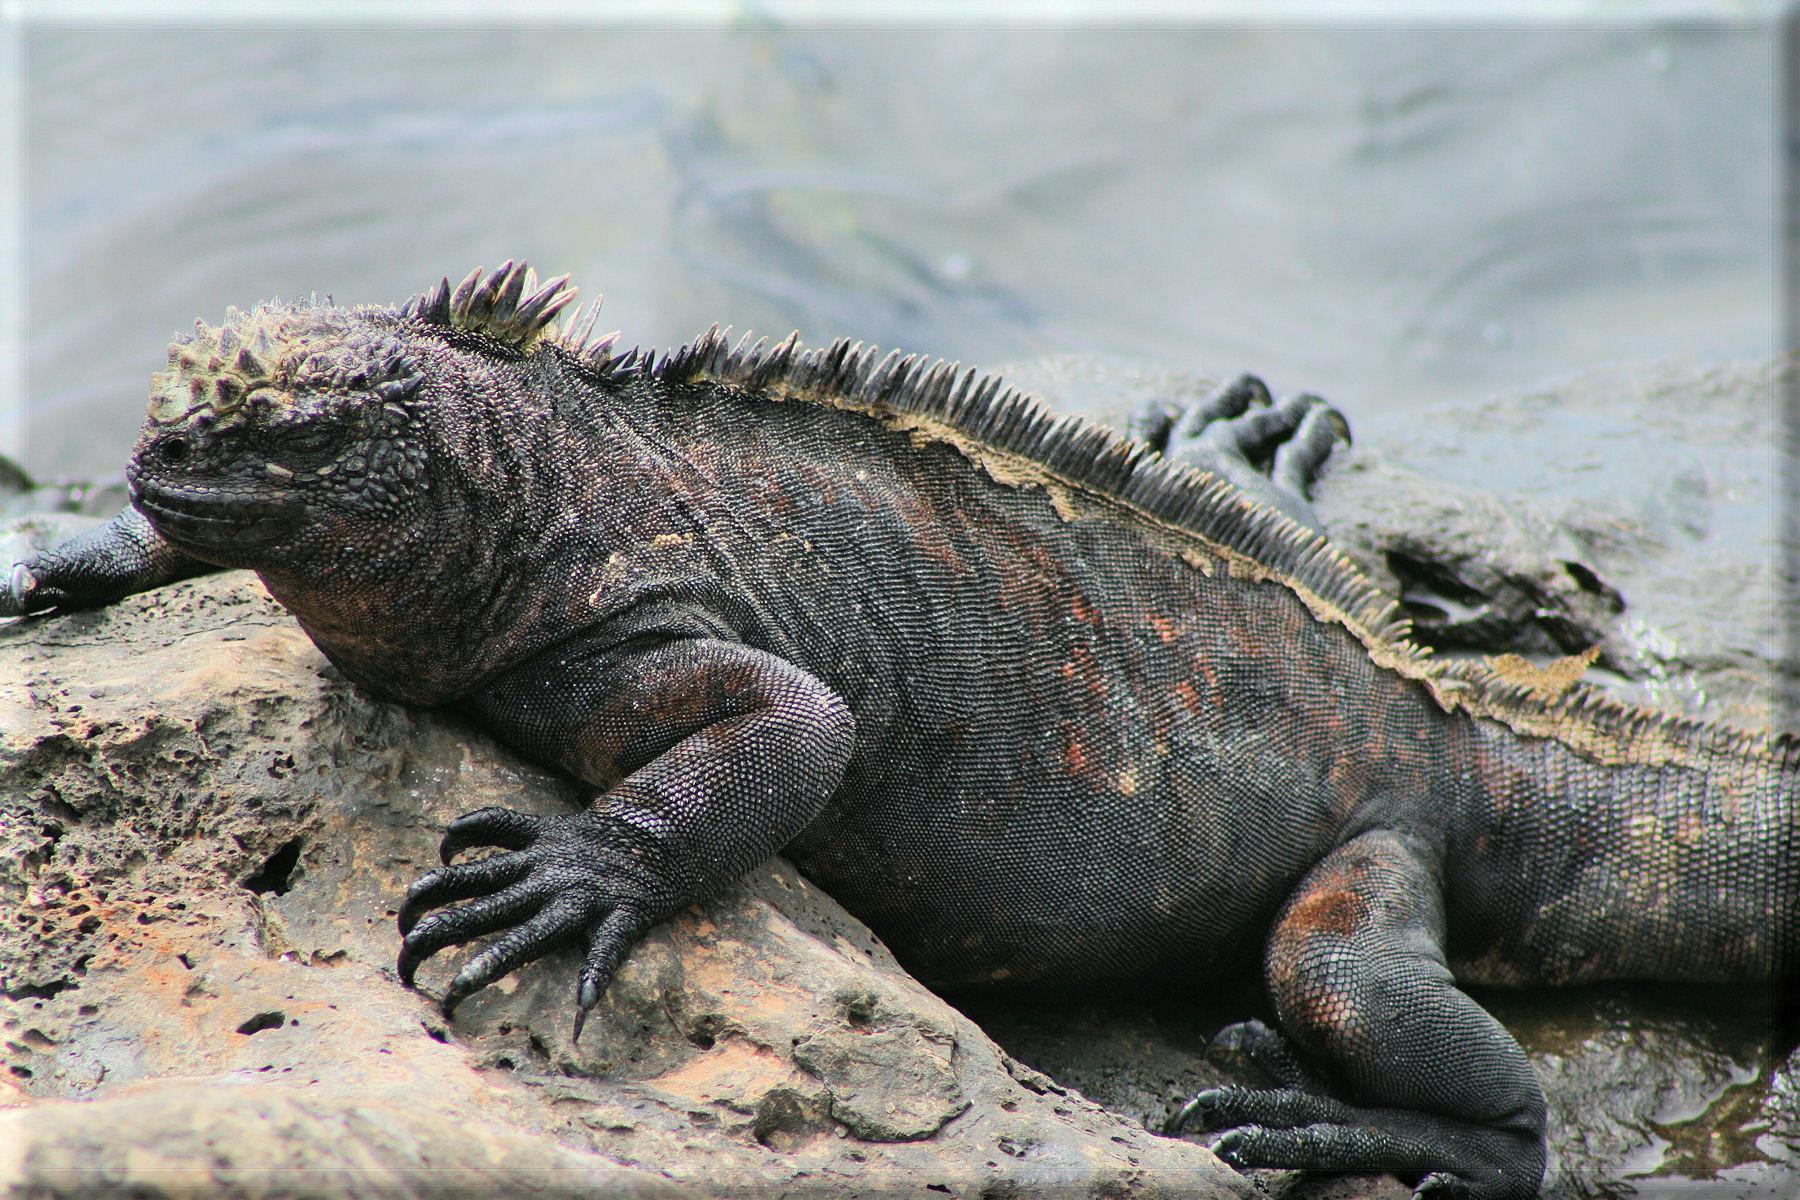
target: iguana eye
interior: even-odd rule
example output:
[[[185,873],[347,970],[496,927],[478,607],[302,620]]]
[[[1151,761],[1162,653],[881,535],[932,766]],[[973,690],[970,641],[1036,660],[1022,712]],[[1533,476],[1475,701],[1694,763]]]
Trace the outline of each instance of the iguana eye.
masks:
[[[327,449],[334,444],[335,438],[331,428],[315,425],[293,427],[277,432],[276,437],[281,449],[303,454],[313,454]]]

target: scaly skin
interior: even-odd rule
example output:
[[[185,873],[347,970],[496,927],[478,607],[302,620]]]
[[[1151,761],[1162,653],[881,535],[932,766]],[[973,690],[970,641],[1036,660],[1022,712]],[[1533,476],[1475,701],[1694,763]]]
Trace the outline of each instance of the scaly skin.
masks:
[[[1523,1053],[1456,981],[1561,982],[1623,976],[1743,980],[1790,969],[1794,938],[1796,743],[1621,709],[1573,683],[1580,666],[1444,668],[1419,655],[1357,574],[1315,533],[1301,491],[1343,425],[1314,398],[1271,405],[1260,384],[1242,380],[1189,413],[1147,411],[1136,429],[1155,449],[1235,476],[1256,498],[1080,426],[1048,431],[1024,401],[954,371],[830,350],[736,350],[708,335],[657,364],[548,324],[572,293],[508,266],[389,309],[265,306],[173,347],[128,472],[135,507],[100,533],[22,563],[0,612],[96,604],[209,565],[252,567],[343,673],[379,697],[467,710],[506,742],[594,787],[590,809],[549,819],[493,808],[460,818],[401,908],[401,979],[440,949],[491,936],[448,985],[445,1007],[567,940],[586,945],[576,1012],[587,1013],[643,930],[779,851],[877,930],[915,974],[939,987],[1076,991],[1173,985],[1262,968],[1284,1032],[1245,1031],[1281,1087],[1204,1092],[1178,1120],[1226,1130],[1219,1152],[1238,1165],[1398,1170],[1430,1190],[1499,1198],[1534,1194],[1543,1170],[1544,1100]],[[460,850],[486,846],[502,854],[458,865]]]

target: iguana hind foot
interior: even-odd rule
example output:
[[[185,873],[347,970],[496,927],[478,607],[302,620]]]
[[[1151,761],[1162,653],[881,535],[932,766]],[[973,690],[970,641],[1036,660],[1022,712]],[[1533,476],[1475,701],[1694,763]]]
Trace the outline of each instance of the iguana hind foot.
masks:
[[[1285,1086],[1273,1089],[1226,1087],[1202,1092],[1176,1120],[1229,1131],[1214,1149],[1233,1165],[1332,1170],[1385,1169],[1431,1182],[1433,1191],[1462,1187],[1476,1200],[1508,1200],[1535,1195],[1543,1175],[1545,1102],[1529,1063],[1512,1037],[1457,986],[1443,955],[1444,922],[1441,872],[1432,846],[1409,834],[1376,828],[1345,841],[1316,864],[1291,895],[1269,939],[1264,969],[1279,1021],[1297,1045],[1288,1051],[1268,1028],[1245,1038],[1245,1050]],[[1302,1057],[1322,1065],[1349,1100],[1326,1093],[1323,1075],[1311,1075]]]
[[[1510,1130],[1407,1110],[1358,1107],[1319,1093],[1290,1086],[1263,1089],[1232,1085],[1201,1091],[1175,1115],[1165,1132],[1217,1132],[1210,1145],[1221,1158],[1235,1167],[1364,1171],[1380,1169],[1417,1179],[1419,1194],[1458,1195],[1484,1200],[1531,1196],[1536,1186],[1523,1180],[1530,1172],[1508,1171],[1505,1166],[1521,1156],[1520,1138]]]
[[[1250,1124],[1231,1128],[1213,1142],[1212,1149],[1224,1161],[1237,1168],[1269,1168],[1366,1172],[1384,1169],[1405,1178],[1416,1178],[1415,1196],[1454,1196],[1477,1200],[1525,1200],[1538,1194],[1537,1184],[1494,1165],[1517,1153],[1517,1148],[1490,1128],[1442,1119],[1421,1120],[1418,1114],[1403,1111],[1389,1115],[1377,1110],[1362,1110],[1355,1121],[1315,1123],[1290,1127]]]
[[[1186,1132],[1216,1133],[1210,1145],[1221,1158],[1239,1168],[1268,1167],[1365,1171],[1380,1168],[1419,1178],[1417,1195],[1488,1197],[1514,1194],[1481,1186],[1484,1176],[1503,1179],[1488,1165],[1512,1152],[1510,1135],[1481,1125],[1408,1111],[1361,1108],[1335,1099],[1326,1080],[1303,1061],[1288,1039],[1259,1020],[1247,1020],[1221,1029],[1208,1047],[1209,1058],[1222,1050],[1246,1059],[1279,1086],[1268,1088],[1229,1085],[1202,1090],[1178,1110],[1163,1127],[1171,1137]],[[1442,1146],[1474,1146],[1478,1150],[1455,1160],[1446,1159]]]
[[[1302,394],[1274,402],[1261,378],[1244,374],[1185,407],[1170,401],[1154,401],[1139,408],[1128,425],[1131,435],[1161,453],[1166,461],[1214,473],[1317,533],[1324,531],[1308,499],[1312,486],[1337,443],[1351,444],[1348,422],[1337,410],[1316,395]]]

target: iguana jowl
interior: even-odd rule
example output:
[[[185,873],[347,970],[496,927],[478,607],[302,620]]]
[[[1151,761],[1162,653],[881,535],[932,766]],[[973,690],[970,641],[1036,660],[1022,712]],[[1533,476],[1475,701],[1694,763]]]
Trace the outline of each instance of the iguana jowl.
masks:
[[[268,304],[173,344],[127,473],[135,506],[104,527],[15,567],[0,613],[99,603],[214,566],[251,567],[344,674],[379,697],[466,709],[505,741],[597,788],[591,809],[548,819],[488,808],[452,823],[442,854],[488,845],[504,852],[428,873],[401,910],[403,980],[438,949],[493,935],[449,984],[446,1007],[560,943],[585,941],[577,1013],[587,1012],[644,929],[779,851],[879,932],[916,975],[943,988],[1117,989],[1261,970],[1287,1037],[1253,1030],[1251,1048],[1283,1086],[1206,1092],[1191,1105],[1237,1165],[1388,1169],[1486,1198],[1533,1194],[1543,1171],[1544,1100],[1523,1053],[1457,982],[1562,983],[1614,977],[1745,981],[1792,969],[1795,939],[1797,741],[1629,709],[1586,690],[1564,670],[1442,664],[1414,647],[1393,608],[1321,536],[1233,486],[954,368],[834,346],[731,346],[716,330],[660,359],[590,338],[593,319],[554,323],[574,292],[510,264],[391,308]],[[1326,410],[1304,403],[1242,417],[1304,428],[1287,474],[1318,460]],[[1166,418],[1145,427],[1159,449],[1180,448]]]

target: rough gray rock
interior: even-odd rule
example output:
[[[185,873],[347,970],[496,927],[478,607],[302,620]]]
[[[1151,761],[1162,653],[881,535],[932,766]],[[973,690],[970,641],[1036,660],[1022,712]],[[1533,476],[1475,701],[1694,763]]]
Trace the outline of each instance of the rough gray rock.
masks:
[[[368,1102],[355,1087],[327,1086],[308,1089],[248,1082],[187,1084],[174,1080],[154,1088],[87,1101],[46,1102],[0,1113],[0,1137],[19,1156],[8,1168],[8,1181],[16,1193],[38,1196],[197,1196],[268,1197],[377,1195],[394,1200],[434,1200],[525,1192],[551,1200],[602,1196],[640,1198],[685,1196],[693,1193],[647,1172],[630,1170],[599,1156],[566,1150],[545,1139],[502,1128],[470,1127],[470,1115],[437,1108]]]

